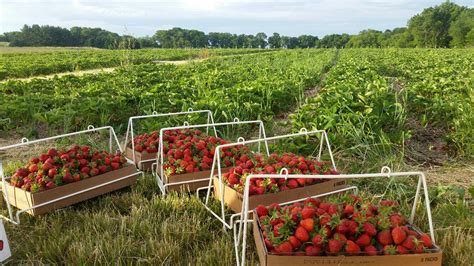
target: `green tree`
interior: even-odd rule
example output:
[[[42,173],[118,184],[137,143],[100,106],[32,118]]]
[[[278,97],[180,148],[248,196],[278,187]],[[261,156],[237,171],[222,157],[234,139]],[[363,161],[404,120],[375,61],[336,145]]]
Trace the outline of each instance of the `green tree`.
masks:
[[[474,45],[473,34],[474,36],[474,9],[466,9],[461,12],[456,20],[452,22],[449,29],[449,33],[452,39],[450,43],[451,47],[463,47],[470,46]]]
[[[275,32],[273,35],[268,38],[268,43],[270,48],[280,48],[282,47],[282,43],[281,39],[280,34],[279,34]]]

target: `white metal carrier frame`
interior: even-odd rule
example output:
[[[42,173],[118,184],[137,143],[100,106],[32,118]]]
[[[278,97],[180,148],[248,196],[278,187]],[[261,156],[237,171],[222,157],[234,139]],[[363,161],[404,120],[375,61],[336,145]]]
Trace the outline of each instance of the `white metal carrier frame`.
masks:
[[[23,137],[20,143],[2,147],[0,147],[0,152],[6,150],[30,145],[48,141],[56,140],[69,137],[107,130],[109,131],[109,139],[108,144],[110,153],[114,152],[114,143],[116,144],[118,151],[123,152],[114,130],[111,126],[107,126],[96,128],[90,124],[87,129],[88,130],[79,131],[55,136],[31,141]],[[9,200],[7,189],[3,189],[2,193],[7,204],[6,203],[8,209],[9,217],[2,215],[0,217],[15,224],[20,224],[20,214],[31,210],[37,208],[63,200],[95,189],[115,183],[133,176],[142,174],[144,173],[139,171],[136,173],[132,174],[92,187],[46,202],[36,205],[26,209],[21,209],[16,212],[16,219],[14,219],[13,214],[12,206]],[[8,177],[5,176],[3,168],[3,162],[0,157],[0,172],[3,188],[5,188]],[[131,160],[127,158],[127,163],[134,164]]]
[[[416,192],[411,212],[408,223],[413,224],[416,212],[417,205],[420,198],[421,186],[423,189],[425,208],[427,215],[430,235],[434,245],[435,243],[435,237],[429,198],[427,184],[425,176],[423,172],[391,172],[390,168],[384,166],[380,173],[354,174],[344,174],[332,176],[324,175],[311,175],[291,174],[285,173],[269,175],[255,174],[251,174],[247,176],[244,188],[242,211],[243,216],[241,220],[236,221],[239,225],[237,232],[234,227],[234,243],[236,255],[237,265],[245,265],[247,241],[248,224],[254,220],[249,219],[249,206],[249,188],[251,179],[262,178],[283,178],[328,179],[350,179],[373,178],[390,178],[413,177],[418,177],[418,183],[416,188]],[[313,196],[313,198],[322,197],[354,189],[356,194],[358,190],[357,186],[353,186],[326,193]],[[299,198],[298,200],[283,203],[280,205],[285,205],[304,200]],[[241,249],[239,254],[239,248]],[[242,244],[240,248],[240,243]]]
[[[176,182],[167,182],[164,176],[164,162],[163,139],[163,135],[165,131],[182,129],[190,129],[207,128],[212,127],[214,130],[214,134],[217,138],[217,135],[216,127],[225,126],[229,126],[250,125],[254,124],[259,126],[258,135],[258,139],[266,140],[266,136],[265,129],[263,121],[259,120],[241,121],[237,118],[234,118],[233,122],[212,123],[195,125],[190,125],[186,121],[183,126],[173,127],[169,127],[160,129],[159,142],[158,152],[156,162],[152,164],[152,174],[156,179],[158,185],[164,196],[166,194],[168,186],[177,185],[181,185],[205,181],[209,178],[198,179],[186,181]],[[215,168],[215,158],[219,156],[218,149],[221,146],[217,146],[212,167],[211,170],[211,174]],[[265,148],[268,153],[268,146],[266,141],[265,144]],[[257,149],[260,151],[260,144]],[[219,172],[221,169],[219,163]]]
[[[319,150],[316,159],[320,160],[326,147],[326,149],[331,161],[332,167],[337,170],[330,144],[326,131],[320,130],[309,131],[305,128],[301,128],[298,133],[276,136],[251,140],[246,140],[242,138],[239,138],[238,142],[221,145],[217,146],[211,171],[209,183],[208,187],[199,188],[197,191],[197,197],[202,190],[207,190],[207,194],[203,203],[206,209],[223,224],[223,228],[233,229],[237,218],[241,217],[241,213],[231,214],[228,222],[226,219],[226,211],[225,213],[224,193],[225,193],[221,167],[220,154],[222,149],[226,147],[231,147],[240,145],[257,144],[264,142],[266,147],[266,153],[268,157],[270,153],[268,146],[268,142],[287,138],[291,138],[305,136],[316,136],[320,138]],[[214,212],[210,207],[211,190],[213,189],[213,182],[212,178],[215,173],[217,167],[217,175],[219,182],[219,188],[221,201],[220,202],[220,213]]]
[[[213,124],[214,120],[212,112],[209,110],[194,110],[190,108],[186,111],[180,112],[164,113],[160,113],[160,114],[155,111],[150,115],[134,116],[129,118],[126,134],[125,140],[123,144],[123,149],[125,152],[127,147],[128,141],[130,136],[132,148],[132,159],[138,166],[138,163],[143,163],[155,161],[154,159],[142,160],[140,162],[136,162],[136,158],[135,145],[133,140],[135,135],[134,128],[134,121],[152,118],[167,117],[171,117],[187,115],[196,114],[202,114],[207,115],[207,124]],[[217,130],[213,127],[215,135]]]

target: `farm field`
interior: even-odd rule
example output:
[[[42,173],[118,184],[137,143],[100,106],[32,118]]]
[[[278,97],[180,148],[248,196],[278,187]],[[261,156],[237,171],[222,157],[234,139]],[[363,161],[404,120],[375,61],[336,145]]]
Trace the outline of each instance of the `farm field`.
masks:
[[[256,49],[217,49],[213,50],[205,49],[162,49],[112,50],[85,48],[39,48],[41,47],[27,48],[0,47],[0,80],[15,78],[23,78],[56,73],[67,72],[100,68],[114,67],[123,65],[149,63],[160,60],[184,60],[198,58],[206,58],[210,56],[254,53],[263,51]]]
[[[172,50],[109,51],[95,50],[3,54],[0,61],[5,78],[30,76],[99,67],[119,66],[115,72],[77,76],[69,75],[47,79],[33,79],[29,81],[6,81],[0,84],[0,144],[11,143],[24,136],[31,139],[83,129],[90,125],[112,125],[123,138],[128,117],[135,115],[181,111],[189,108],[213,110],[216,121],[261,119],[267,124],[267,135],[298,131],[301,127],[327,130],[335,153],[339,171],[345,173],[379,172],[382,166],[387,165],[395,171],[419,169],[427,171],[431,165],[449,170],[432,180],[427,176],[437,243],[444,249],[443,260],[444,265],[467,265],[474,260],[473,178],[474,132],[474,49],[311,49],[277,50],[262,54],[255,50]],[[21,226],[6,224],[13,250],[11,264],[32,263],[88,264],[113,262],[126,263],[232,265],[235,260],[231,231],[224,232],[221,225],[204,208],[195,195],[172,193],[162,198],[152,175],[145,175],[136,185],[38,218],[23,216]],[[396,199],[408,213],[414,194],[415,180],[354,181],[366,195]],[[154,65],[150,60],[177,60],[201,57],[211,57],[205,61],[179,65]],[[419,205],[417,222],[426,232],[428,219]],[[247,256],[249,264],[255,264],[258,258],[252,245]],[[280,149],[295,149],[310,154],[306,146],[287,145]],[[143,130],[151,130],[155,124],[144,125]],[[464,181],[450,182],[462,174]],[[39,71],[42,62],[53,62]]]

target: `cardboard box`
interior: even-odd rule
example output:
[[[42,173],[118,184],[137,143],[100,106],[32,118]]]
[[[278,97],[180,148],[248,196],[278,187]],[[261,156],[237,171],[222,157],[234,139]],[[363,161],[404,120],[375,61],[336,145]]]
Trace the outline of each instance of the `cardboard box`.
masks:
[[[147,153],[146,151],[140,152],[135,151],[135,163],[137,168],[142,171],[150,171],[152,166],[152,164],[156,162],[157,154],[158,153]],[[133,161],[133,151],[130,146],[129,148],[127,145],[126,152],[126,157]],[[154,161],[145,162],[141,162],[145,160],[152,160]]]
[[[346,187],[346,180],[340,179],[328,179],[327,181],[306,186],[279,192],[260,195],[253,195],[249,197],[249,210],[253,209],[260,204],[267,206],[273,203],[283,203],[289,201],[305,198],[316,195],[344,188]],[[223,183],[224,191],[224,203],[235,212],[240,213],[242,209],[243,194],[238,192]],[[213,177],[214,189],[214,194],[217,200],[221,201],[221,193],[219,187],[219,180],[217,177]]]
[[[169,176],[165,175],[164,179],[165,184],[195,180],[207,178],[205,181],[192,182],[194,183],[180,184],[167,186],[167,191],[190,192],[196,191],[198,188],[205,187],[209,185],[209,178],[211,174],[211,170],[204,171],[190,173],[187,173]],[[227,172],[232,168],[221,168],[222,174]],[[158,168],[159,170],[160,165],[159,163]]]
[[[253,219],[253,233],[260,264],[260,265],[265,266],[290,265],[294,266],[303,265],[357,265],[371,266],[388,265],[415,266],[442,266],[442,251],[437,247],[430,253],[398,255],[359,256],[299,256],[283,255],[269,254],[263,240],[263,236],[259,228],[258,219]]]
[[[137,182],[138,172],[135,166],[131,164],[117,170],[108,172],[101,175],[96,176],[76,182],[68,184],[40,192],[32,193],[13,186],[8,182],[6,182],[6,189],[8,192],[8,196],[10,203],[20,209],[25,209],[68,195],[92,187],[112,181],[132,174],[136,174],[120,181],[66,198],[62,200],[40,207],[27,211],[32,215],[39,215],[83,201],[103,194],[129,186]]]

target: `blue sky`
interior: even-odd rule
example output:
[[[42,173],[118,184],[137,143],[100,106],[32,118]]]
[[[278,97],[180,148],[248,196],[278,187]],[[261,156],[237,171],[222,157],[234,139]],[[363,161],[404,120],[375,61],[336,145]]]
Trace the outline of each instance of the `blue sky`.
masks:
[[[0,0],[0,32],[19,30],[25,24],[55,25],[69,28],[75,26],[100,27],[121,34],[130,34],[136,36],[153,35],[156,30],[177,27],[201,30],[205,32],[225,32],[254,34],[262,31],[268,34],[275,32],[291,36],[306,34],[321,36],[333,33],[346,33],[353,34],[368,28],[382,30],[405,26],[408,19],[414,15],[421,12],[424,8],[442,3],[444,0],[435,1],[419,0],[348,0],[344,1],[334,0],[308,1],[310,0],[282,1],[257,0],[259,1],[205,0],[198,1],[188,0],[165,1],[159,0],[104,0],[100,1],[82,0]],[[462,5],[474,7],[474,0],[460,0],[452,2]]]

